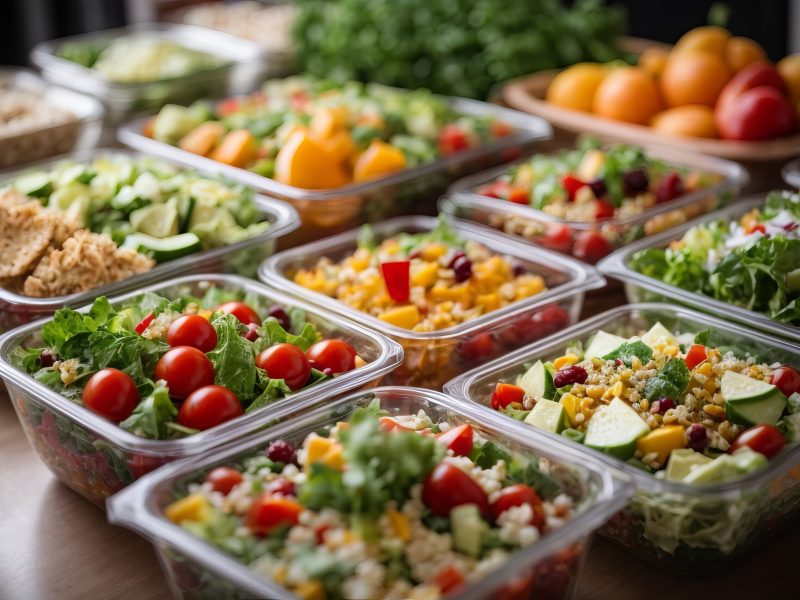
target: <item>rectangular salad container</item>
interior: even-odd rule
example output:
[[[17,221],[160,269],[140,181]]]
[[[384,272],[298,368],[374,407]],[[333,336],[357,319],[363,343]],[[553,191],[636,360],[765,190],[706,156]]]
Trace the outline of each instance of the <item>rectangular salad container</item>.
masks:
[[[378,222],[388,217],[434,211],[436,199],[445,191],[448,185],[460,177],[516,158],[539,142],[551,137],[551,128],[546,121],[517,111],[484,102],[459,98],[448,98],[452,110],[471,116],[493,117],[510,125],[515,131],[511,134],[479,147],[466,149],[432,162],[372,180],[327,190],[310,190],[287,185],[244,169],[229,166],[147,137],[141,131],[146,119],[140,119],[122,126],[118,131],[118,140],[124,144],[156,156],[163,156],[205,171],[220,173],[292,204],[301,215],[302,229],[293,236],[298,243],[320,239],[325,235],[337,233],[366,222]]]
[[[71,112],[76,120],[54,126],[49,125],[11,136],[0,136],[0,169],[5,169],[51,156],[72,151],[81,151],[95,146],[100,137],[104,112],[103,106],[98,100],[71,90],[50,85],[29,70],[6,67],[0,67],[0,88],[7,86],[19,89],[40,96],[44,102]]]
[[[200,294],[211,285],[228,290],[255,294],[277,304],[299,307],[306,311],[308,320],[324,335],[335,335],[351,344],[368,364],[358,369],[294,394],[263,409],[241,416],[214,428],[184,438],[168,440],[145,439],[120,428],[116,424],[69,400],[12,365],[11,356],[16,348],[37,342],[42,325],[49,321],[41,320],[16,329],[0,338],[0,374],[5,382],[8,393],[31,444],[42,460],[62,482],[98,506],[102,506],[106,497],[118,491],[143,474],[163,464],[187,456],[205,455],[222,444],[245,436],[352,389],[375,384],[401,361],[402,351],[396,343],[359,325],[311,306],[251,280],[229,275],[197,275],[182,277],[111,299],[112,307],[146,292],[154,292],[169,298],[187,294]]]
[[[263,598],[289,600],[297,597],[274,582],[258,576],[245,565],[172,523],[163,516],[163,510],[186,485],[200,473],[261,448],[274,439],[302,440],[308,433],[346,418],[357,408],[366,405],[374,398],[380,398],[382,408],[395,415],[414,413],[423,410],[434,419],[445,420],[452,424],[469,423],[485,438],[511,451],[537,456],[549,462],[553,473],[570,481],[580,508],[572,520],[538,542],[518,551],[511,559],[483,578],[458,591],[458,598],[469,600],[493,597],[513,599],[567,597],[575,585],[593,532],[623,505],[630,493],[629,481],[617,471],[571,450],[552,446],[547,441],[526,439],[515,431],[510,432],[489,413],[475,407],[467,407],[439,393],[413,388],[383,387],[370,392],[354,394],[284,423],[247,441],[226,446],[213,456],[195,457],[169,465],[109,500],[108,517],[111,522],[133,529],[153,542],[175,598]]]
[[[115,295],[175,276],[197,273],[230,272],[245,276],[254,276],[261,261],[274,252],[277,239],[294,230],[300,224],[296,212],[287,204],[256,193],[255,200],[264,217],[272,223],[271,227],[262,234],[235,244],[202,251],[157,265],[151,270],[121,281],[97,287],[78,293],[57,297],[39,298],[26,296],[0,287],[0,333],[30,321],[53,313],[63,306],[78,307],[91,302],[96,297],[102,295]],[[119,155],[136,158],[140,153],[118,148],[99,148],[61,156],[28,166],[24,169],[0,173],[0,188],[9,180],[30,170],[51,168],[63,160],[90,161],[102,155]]]
[[[642,237],[656,234],[728,203],[748,181],[747,172],[737,163],[708,156],[696,155],[667,148],[646,147],[647,155],[672,165],[719,175],[721,181],[704,189],[695,191],[645,210],[640,214],[628,217],[617,217],[598,222],[568,221],[529,206],[482,195],[476,190],[505,173],[512,165],[507,165],[467,177],[456,182],[448,189],[448,196],[440,202],[440,209],[444,212],[460,218],[486,225],[520,237],[548,248],[546,233],[548,226],[565,223],[571,231],[572,237],[584,231],[600,230],[616,249]]]
[[[691,292],[644,275],[630,268],[630,261],[636,252],[649,248],[663,248],[668,246],[671,241],[680,239],[686,231],[695,225],[714,221],[718,219],[729,220],[737,219],[754,208],[762,206],[766,196],[760,195],[703,216],[684,224],[646,239],[640,240],[610,255],[598,264],[598,268],[606,275],[622,281],[629,301],[634,302],[653,301],[676,302],[749,326],[758,328],[766,332],[800,342],[800,327],[778,322],[761,313],[733,305],[696,292]]]
[[[115,126],[136,114],[156,111],[166,103],[190,103],[201,98],[249,92],[266,76],[286,74],[288,67],[285,57],[268,53],[257,44],[218,31],[193,26],[162,23],[148,23],[100,31],[43,42],[34,47],[30,57],[33,64],[39,68],[48,82],[79,90],[101,100],[107,109],[106,124]],[[96,71],[56,55],[59,46],[66,42],[79,42],[107,44],[120,36],[144,33],[213,55],[226,61],[221,66],[188,75],[157,81],[126,83],[112,82]]]
[[[476,365],[490,360],[505,351],[514,349],[577,321],[586,291],[602,287],[605,281],[593,268],[561,255],[534,247],[502,234],[464,222],[454,221],[452,227],[461,237],[481,243],[497,254],[513,256],[526,266],[530,272],[542,275],[549,290],[458,325],[430,332],[416,332],[390,324],[361,311],[352,309],[335,299],[302,287],[293,281],[294,273],[301,268],[311,266],[322,256],[337,260],[353,252],[357,246],[358,229],[316,242],[281,252],[264,262],[258,274],[261,280],[292,295],[304,298],[326,309],[346,316],[399,342],[404,347],[404,363],[387,378],[386,383],[439,389],[450,379]],[[392,219],[372,226],[378,241],[402,232],[416,233],[433,230],[437,221],[434,217],[412,216]],[[468,361],[462,352],[475,340],[488,334],[495,342],[488,354]],[[534,330],[519,323],[532,321],[539,324]]]
[[[796,159],[784,165],[781,172],[783,179],[787,184],[795,188],[800,188],[800,159]]]
[[[731,482],[716,485],[696,486],[659,479],[636,467],[554,434],[491,411],[504,419],[505,426],[530,439],[543,440],[579,451],[587,458],[596,458],[624,471],[633,481],[635,493],[626,506],[607,523],[601,533],[633,554],[672,576],[698,576],[722,569],[752,551],[774,533],[779,532],[800,515],[800,446],[795,446],[772,460],[766,468]],[[628,336],[659,322],[673,331],[694,333],[713,327],[722,341],[763,357],[768,361],[800,366],[800,347],[700,313],[666,304],[642,303],[612,309],[455,379],[445,386],[446,392],[472,406],[488,407],[496,382],[509,380],[524,372],[524,364],[559,357],[570,343],[579,340],[585,342],[598,330]]]

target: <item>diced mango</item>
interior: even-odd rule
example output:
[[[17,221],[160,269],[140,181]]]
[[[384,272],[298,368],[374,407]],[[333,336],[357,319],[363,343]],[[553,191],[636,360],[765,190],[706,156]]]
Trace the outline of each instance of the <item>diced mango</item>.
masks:
[[[238,129],[230,132],[224,137],[218,147],[211,153],[210,158],[219,162],[237,167],[245,167],[255,158],[257,150],[256,139],[250,131],[242,129]]]
[[[439,267],[437,263],[433,262],[427,262],[419,267],[412,268],[411,279],[411,285],[416,286],[431,287],[437,280]]]
[[[327,597],[324,586],[317,580],[310,580],[300,584],[293,589],[294,594],[303,600],[326,600]]]
[[[397,537],[406,542],[410,541],[411,537],[411,530],[408,518],[402,513],[393,509],[389,509],[386,513],[392,528]]]
[[[179,524],[185,521],[189,521],[202,523],[207,521],[211,516],[211,509],[210,505],[204,496],[198,493],[187,496],[170,504],[165,510],[165,516],[170,520]]]
[[[406,161],[405,156],[401,150],[387,143],[380,140],[373,140],[368,149],[359,157],[354,166],[353,176],[355,181],[359,182],[385,175],[404,169],[406,166]]]
[[[225,128],[222,123],[213,121],[203,123],[188,133],[180,140],[178,144],[180,148],[186,151],[203,156],[208,156],[220,141],[225,133]]]
[[[310,131],[321,140],[329,139],[334,133],[338,127],[335,115],[330,108],[322,107],[316,109],[310,123]]]
[[[340,163],[344,163],[356,153],[357,147],[349,131],[345,130],[338,130],[327,139],[321,142],[323,147],[329,155]]]
[[[437,302],[451,301],[455,303],[461,303],[462,307],[468,307],[470,303],[472,296],[470,289],[466,284],[462,284],[451,287],[435,286],[431,291],[431,298]]]
[[[671,425],[662,427],[654,430],[637,440],[637,449],[644,455],[656,453],[659,464],[664,464],[672,450],[687,447],[687,442],[684,427],[680,425]]]
[[[516,290],[516,298],[521,299],[530,297],[542,292],[545,288],[545,283],[542,277],[537,276],[527,277],[524,281],[519,281]]]
[[[436,261],[447,253],[448,249],[444,244],[436,243],[425,245],[421,250],[420,255],[422,259],[430,262],[434,262]]]
[[[334,443],[319,461],[334,469],[339,470],[343,470],[346,463],[343,454],[343,447],[338,443]]]
[[[305,444],[306,454],[306,464],[318,462],[322,459],[335,443],[335,441],[329,438],[325,438],[315,434],[311,434],[307,439]]]
[[[275,169],[275,178],[280,182],[297,187],[309,189],[328,189],[343,186],[349,182],[349,178],[337,160],[326,151],[322,144],[314,139],[306,131],[295,131],[288,139],[286,143],[277,155]]]
[[[420,314],[416,305],[411,304],[391,309],[381,314],[378,318],[383,321],[402,328],[411,329],[419,323],[420,319]]]
[[[476,296],[475,303],[476,306],[483,306],[485,312],[493,311],[500,307],[500,298],[499,294],[495,293],[491,293],[487,294],[483,294]]]
[[[575,395],[567,393],[561,397],[560,402],[564,408],[565,412],[566,412],[571,424],[574,425],[576,422],[575,418],[578,413],[580,404],[580,399]]]

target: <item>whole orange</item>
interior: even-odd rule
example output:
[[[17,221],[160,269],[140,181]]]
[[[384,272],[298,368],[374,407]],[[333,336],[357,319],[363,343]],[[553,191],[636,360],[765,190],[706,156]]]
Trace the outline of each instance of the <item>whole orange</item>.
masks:
[[[673,52],[694,51],[706,51],[716,54],[722,58],[725,54],[727,43],[731,36],[730,32],[723,28],[715,26],[703,26],[692,29],[685,34],[676,42]]]
[[[731,72],[725,61],[716,54],[704,51],[683,51],[672,53],[663,72],[659,82],[662,95],[668,106],[680,106],[690,104],[701,104],[713,106],[722,89],[731,77]]]
[[[791,98],[797,103],[800,102],[800,52],[787,56],[777,63],[776,67],[779,73],[789,88]]]
[[[597,88],[609,72],[609,68],[604,65],[596,63],[579,63],[560,72],[552,81],[548,87],[546,96],[546,100],[556,105],[577,110],[590,112]]]
[[[717,138],[717,133],[714,118],[714,112],[711,107],[703,105],[686,105],[668,109],[654,116],[651,123],[652,127],[657,131],[670,135],[709,138]]]
[[[662,104],[656,83],[648,73],[638,67],[621,67],[613,69],[600,85],[595,93],[593,105],[593,112],[601,116],[616,120],[645,125],[662,108]]]
[[[668,50],[658,47],[652,47],[644,50],[638,60],[638,67],[644,70],[652,76],[656,78],[660,76],[663,71],[670,54]]]
[[[761,46],[756,42],[748,38],[742,37],[732,37],[728,42],[726,48],[726,59],[729,66],[735,73],[753,63],[768,60],[765,52]]]

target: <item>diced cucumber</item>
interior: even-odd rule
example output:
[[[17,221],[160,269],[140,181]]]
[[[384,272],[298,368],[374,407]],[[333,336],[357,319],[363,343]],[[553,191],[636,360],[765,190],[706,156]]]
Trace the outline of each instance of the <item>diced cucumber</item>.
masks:
[[[135,205],[139,198],[137,193],[131,185],[123,185],[111,201],[110,203],[112,208],[120,210],[125,210]]]
[[[185,107],[176,105],[168,104],[162,108],[156,117],[153,126],[153,136],[156,140],[171,144],[175,144],[184,136],[204,121],[189,109]]]
[[[41,171],[37,171],[23,174],[13,181],[14,188],[20,193],[28,197],[47,198],[53,191],[53,185],[49,173]]]
[[[726,371],[721,380],[721,393],[725,403],[727,416],[732,422],[748,426],[759,424],[776,425],[786,407],[787,399],[776,386],[732,371]]]
[[[60,211],[66,211],[76,199],[84,197],[88,199],[90,196],[90,189],[84,184],[73,182],[57,189],[51,194],[48,203],[48,207]]]
[[[770,394],[777,389],[774,385],[768,383],[733,371],[726,371],[723,375],[721,381],[721,392],[723,399],[727,402],[750,401],[762,398]]]
[[[539,399],[525,419],[525,422],[539,428],[555,433],[560,433],[567,425],[567,414],[562,404],[551,400],[543,399]]]
[[[187,232],[190,228],[190,222],[193,214],[196,201],[193,196],[181,196],[178,201],[179,228],[181,232]]]
[[[453,508],[450,513],[450,517],[452,534],[453,548],[470,556],[476,557],[480,555],[481,547],[481,538],[484,527],[484,523],[481,516],[479,508],[476,504],[463,504]]]
[[[199,238],[194,233],[185,233],[161,239],[140,233],[136,233],[126,236],[124,247],[134,249],[153,258],[159,263],[175,259],[201,250],[202,246]]]
[[[789,291],[794,292],[800,291],[800,267],[786,274],[786,285]]]
[[[69,206],[64,212],[65,218],[73,221],[81,227],[87,227],[89,222],[90,200],[88,196],[80,196],[75,198]]]
[[[649,347],[654,349],[658,345],[672,345],[677,346],[678,344],[677,340],[671,332],[659,322],[656,322],[640,340],[649,346]]]
[[[791,444],[800,441],[800,412],[785,416],[782,420],[784,429],[786,433],[786,443]]]
[[[706,485],[720,483],[742,476],[764,467],[769,462],[764,455],[745,447],[730,455],[724,454],[703,465],[694,468],[683,479],[683,483],[698,485]]]
[[[531,397],[538,399],[544,398],[550,400],[555,397],[556,389],[553,383],[553,377],[551,372],[540,359],[517,380],[517,385],[525,390],[526,394]]]
[[[689,449],[674,449],[670,454],[665,473],[665,479],[672,481],[683,481],[688,474],[694,469],[712,461],[712,459],[699,452]]]
[[[179,234],[178,217],[178,211],[173,204],[152,204],[136,210],[130,213],[129,219],[130,223],[134,230],[151,236],[157,238],[167,238]]]
[[[593,337],[584,354],[584,359],[589,359],[606,355],[611,353],[628,340],[619,336],[600,330]]]
[[[598,410],[592,417],[588,424],[584,443],[588,446],[624,460],[633,456],[638,439],[650,432],[649,426],[629,405],[619,398],[614,398],[607,406]]]
[[[73,183],[89,184],[96,175],[95,171],[85,164],[77,164],[67,168],[58,178],[59,184],[63,186]]]

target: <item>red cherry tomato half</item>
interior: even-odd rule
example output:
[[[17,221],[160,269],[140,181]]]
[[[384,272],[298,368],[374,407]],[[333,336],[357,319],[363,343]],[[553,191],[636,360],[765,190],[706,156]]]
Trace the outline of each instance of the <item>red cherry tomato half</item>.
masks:
[[[465,578],[462,572],[455,566],[448,564],[435,574],[430,583],[438,588],[443,596],[463,586],[465,582]]]
[[[688,368],[692,370],[707,359],[707,353],[705,345],[696,344],[691,346],[686,355],[685,361]]]
[[[299,521],[299,517],[303,510],[303,506],[295,500],[281,496],[273,496],[265,492],[253,501],[245,517],[246,526],[256,535],[265,536],[281,526],[295,526]]]
[[[259,325],[261,324],[261,320],[255,310],[243,302],[234,301],[222,304],[216,307],[215,311],[233,315],[246,326],[252,323]]]
[[[439,136],[438,144],[440,153],[445,156],[465,149],[469,147],[469,141],[465,132],[456,125],[449,124],[444,126]]]
[[[611,218],[614,216],[614,206],[606,200],[601,199],[597,199],[595,202],[595,218],[599,220]]]
[[[530,194],[528,189],[524,187],[518,186],[513,186],[509,188],[507,195],[507,200],[511,202],[523,205],[528,205],[530,202]]]
[[[269,494],[287,496],[296,496],[294,482],[282,477],[277,479],[276,479],[267,484],[266,490]]]
[[[243,477],[240,471],[233,468],[223,466],[215,468],[206,475],[205,481],[212,484],[212,489],[225,495],[229,494],[234,487],[243,481]]]
[[[534,489],[529,486],[522,484],[517,484],[503,488],[498,494],[491,506],[491,511],[492,515],[495,520],[504,512],[510,508],[524,504],[530,504],[533,510],[533,514],[530,524],[542,530],[545,524],[545,517],[541,499]]]
[[[302,388],[308,381],[311,370],[310,364],[304,353],[297,347],[288,343],[280,343],[264,350],[256,358],[256,366],[264,370],[271,379],[283,379],[290,389],[295,390]]]
[[[178,423],[186,427],[201,430],[206,430],[243,414],[241,404],[236,395],[226,387],[218,385],[207,385],[194,391],[185,399],[180,408],[178,416]]]
[[[547,225],[542,244],[548,248],[563,253],[568,253],[572,244],[572,231],[566,224],[560,223],[552,223]]]
[[[356,352],[354,348],[344,341],[335,339],[327,339],[313,344],[306,352],[306,357],[317,369],[323,371],[329,368],[332,373],[342,373],[355,369],[355,362]]]
[[[470,425],[464,424],[459,426],[453,427],[447,431],[436,435],[436,439],[443,444],[457,456],[467,456],[471,453],[473,446],[473,431]]]
[[[140,397],[135,383],[132,378],[122,371],[112,368],[105,368],[92,375],[83,390],[82,397],[84,405],[94,412],[110,420],[117,422],[124,420],[129,416],[140,401]]]
[[[734,441],[728,451],[732,453],[745,446],[771,459],[781,452],[785,444],[785,438],[776,427],[764,424],[752,427],[741,433]]]
[[[755,232],[759,232],[766,235],[766,226],[762,223],[758,223],[753,225],[749,226],[745,229],[745,233],[750,234]]]
[[[146,330],[150,323],[154,320],[155,316],[153,313],[149,313],[136,325],[135,329],[135,333],[140,335]]]
[[[479,194],[489,197],[499,199],[505,198],[511,185],[506,181],[498,180],[485,185],[478,190]]]
[[[490,129],[492,136],[497,137],[504,137],[510,135],[514,131],[511,125],[501,121],[496,121],[491,124]]]
[[[580,232],[576,237],[572,250],[574,257],[591,264],[594,264],[607,255],[614,249],[611,244],[600,232],[588,231]]]
[[[487,332],[483,332],[461,341],[458,345],[456,351],[461,358],[467,362],[475,362],[488,359],[495,353],[495,343],[491,333]]]
[[[488,518],[491,514],[487,495],[483,490],[472,478],[457,467],[448,463],[439,463],[424,481],[422,497],[426,506],[437,516],[448,517],[452,508],[465,504],[476,504],[484,517]]]
[[[207,319],[195,314],[182,316],[174,320],[170,325],[167,332],[167,342],[171,347],[186,346],[191,346],[205,353],[214,349],[217,343],[217,334],[213,325]]]
[[[795,393],[800,392],[800,374],[792,368],[788,366],[781,366],[773,371],[771,378],[771,383],[777,387],[784,395],[788,397]]]
[[[507,407],[510,403],[522,403],[525,393],[523,388],[512,384],[504,383],[497,383],[491,399],[491,407],[496,410]]]
[[[189,346],[181,346],[167,351],[158,361],[155,372],[157,379],[166,381],[171,396],[180,399],[185,398],[201,387],[211,385],[214,381],[214,371],[212,363],[204,353],[196,348]]]
[[[569,201],[573,201],[578,190],[587,185],[588,184],[569,174],[562,176],[562,184],[567,193]]]
[[[404,431],[413,431],[413,429],[406,427],[402,425],[397,421],[390,417],[384,416],[379,418],[379,423],[380,429],[385,432]]]

